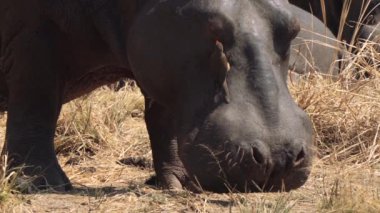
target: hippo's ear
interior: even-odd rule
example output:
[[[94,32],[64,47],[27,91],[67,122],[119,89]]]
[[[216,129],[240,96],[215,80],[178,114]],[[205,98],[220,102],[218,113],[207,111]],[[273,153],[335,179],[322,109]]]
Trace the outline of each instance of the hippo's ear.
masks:
[[[223,44],[219,41],[216,41],[215,44],[213,51],[210,57],[210,70],[215,80],[216,84],[217,93],[215,97],[215,102],[219,102],[221,98],[227,103],[229,103],[230,99],[229,95],[230,97],[227,81],[227,75],[230,70],[230,65],[228,61],[228,59],[224,52]]]
[[[224,49],[228,48],[229,47],[233,44],[234,26],[230,20],[229,20],[225,17],[217,16],[213,16],[208,19],[207,26],[207,33],[209,37],[210,37],[212,41],[218,41],[222,43],[223,43]]]

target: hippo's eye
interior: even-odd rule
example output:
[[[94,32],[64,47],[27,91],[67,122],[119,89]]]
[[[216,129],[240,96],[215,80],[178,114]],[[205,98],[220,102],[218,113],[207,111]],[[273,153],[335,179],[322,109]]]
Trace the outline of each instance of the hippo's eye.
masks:
[[[298,24],[297,27],[292,27],[290,31],[289,30],[289,34],[290,40],[294,40],[297,36],[300,31],[300,28]]]
[[[275,49],[279,56],[284,60],[288,57],[290,53],[290,49],[292,40],[294,40],[298,34],[299,31],[298,28],[292,28],[288,27],[290,28],[281,28],[277,30],[275,30],[274,35],[274,41]]]

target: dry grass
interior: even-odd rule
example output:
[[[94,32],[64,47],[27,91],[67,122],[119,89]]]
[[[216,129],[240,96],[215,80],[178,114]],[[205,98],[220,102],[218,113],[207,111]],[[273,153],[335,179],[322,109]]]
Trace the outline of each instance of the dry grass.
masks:
[[[136,88],[128,87],[118,92],[112,92],[106,87],[98,89],[90,95],[65,105],[58,123],[56,139],[56,149],[61,164],[77,189],[67,194],[42,193],[29,195],[19,195],[13,191],[17,188],[16,173],[0,176],[0,210],[4,212],[39,212],[43,211],[68,212],[229,212],[380,212],[380,74],[378,68],[380,57],[374,50],[372,45],[365,44],[357,56],[348,59],[343,73],[336,79],[316,74],[307,75],[296,85],[290,83],[290,89],[299,105],[306,110],[313,122],[315,131],[315,147],[317,154],[310,179],[304,187],[289,193],[239,194],[218,194],[206,193],[197,195],[186,191],[178,192],[167,192],[145,185],[144,181],[153,174],[152,168],[141,168],[120,164],[119,160],[128,157],[142,157],[150,161],[151,153],[142,115],[143,109],[143,98]],[[4,138],[5,126],[5,117],[0,119],[0,137]],[[364,75],[368,78],[359,78]]]
[[[333,160],[347,160],[351,163],[367,162],[378,163],[379,155],[379,143],[380,138],[378,137],[380,125],[380,72],[372,65],[368,65],[367,61],[373,61],[379,63],[379,58],[369,58],[372,60],[364,60],[364,55],[359,55],[363,57],[356,57],[351,60],[337,80],[319,75],[313,74],[304,77],[305,79],[296,85],[289,85],[292,91],[296,100],[303,109],[305,109],[313,121],[316,134],[316,143],[320,156],[325,159],[330,158]],[[361,76],[365,74],[369,78],[363,78],[357,79],[359,73]]]
[[[15,172],[11,172],[7,173],[7,166],[6,168],[7,162],[7,156],[3,156],[2,162],[5,162],[1,165],[0,172],[0,203],[2,203],[6,201],[9,197],[11,197],[13,192],[17,192],[14,190],[16,187],[15,185],[17,173]]]
[[[134,87],[127,87],[116,93],[112,93],[107,86],[96,91],[89,96],[76,100],[68,104],[64,107],[57,125],[56,150],[58,154],[67,155],[76,154],[74,155],[91,157],[97,152],[105,147],[114,147],[114,143],[118,143],[124,140],[128,141],[135,125],[134,120],[139,119],[143,116],[144,101],[143,97],[139,92],[138,88]]]

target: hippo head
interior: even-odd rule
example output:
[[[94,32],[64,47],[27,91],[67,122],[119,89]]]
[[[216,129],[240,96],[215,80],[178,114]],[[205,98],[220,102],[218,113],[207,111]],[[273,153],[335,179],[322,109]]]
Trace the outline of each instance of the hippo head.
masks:
[[[149,2],[131,31],[129,44],[130,62],[137,80],[144,93],[168,109],[174,119],[173,126],[178,144],[178,153],[190,179],[198,184],[204,189],[219,192],[225,192],[229,190],[246,191],[274,191],[295,189],[303,185],[309,176],[312,154],[312,132],[311,123],[306,114],[296,105],[289,92],[286,84],[290,42],[299,32],[299,24],[287,9],[288,3],[284,0],[191,0],[161,1],[157,0]]]

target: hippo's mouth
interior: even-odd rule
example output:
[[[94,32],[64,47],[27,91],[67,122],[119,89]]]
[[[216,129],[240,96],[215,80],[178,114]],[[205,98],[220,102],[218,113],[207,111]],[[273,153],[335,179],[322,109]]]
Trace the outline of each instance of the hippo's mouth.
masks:
[[[289,191],[301,187],[307,180],[310,173],[310,167],[311,163],[309,159],[302,161],[303,162],[290,170],[285,171],[276,165],[280,163],[270,162],[264,163],[265,159],[259,156],[253,148],[251,153],[244,153],[240,150],[233,152],[226,152],[225,148],[217,147],[212,147],[202,144],[193,145],[188,144],[187,146],[180,146],[179,153],[181,159],[188,174],[191,181],[200,188],[204,190],[220,193],[237,192],[270,192]]]
[[[200,188],[204,190],[220,193],[237,192],[268,192],[289,191],[301,187],[307,180],[310,171],[309,167],[300,168],[289,174],[278,176],[271,175],[267,177],[263,174],[256,173],[254,177],[248,177],[240,166],[228,167],[223,163],[218,163],[214,162],[198,164],[196,160],[190,162],[185,160],[183,161],[191,181]]]

